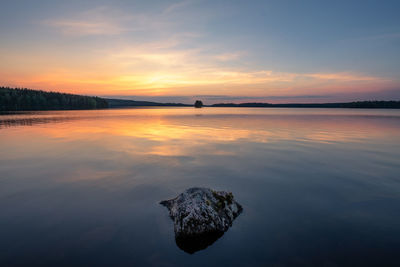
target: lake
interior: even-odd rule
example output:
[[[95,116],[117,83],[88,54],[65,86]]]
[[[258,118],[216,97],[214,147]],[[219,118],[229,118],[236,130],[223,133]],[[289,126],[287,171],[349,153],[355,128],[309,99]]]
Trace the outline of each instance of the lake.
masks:
[[[139,108],[105,110],[25,112],[0,115],[0,265],[55,266],[328,266],[398,265],[400,252],[400,110],[247,108]],[[166,208],[160,205],[159,201],[174,197],[188,188],[196,186],[231,191],[244,210],[225,234],[208,248],[189,255],[175,244],[173,225]]]

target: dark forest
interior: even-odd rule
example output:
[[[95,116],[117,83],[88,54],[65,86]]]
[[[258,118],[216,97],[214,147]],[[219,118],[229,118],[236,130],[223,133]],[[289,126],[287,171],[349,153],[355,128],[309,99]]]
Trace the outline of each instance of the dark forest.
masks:
[[[53,92],[47,92],[39,90],[34,90],[23,88],[18,88],[0,87],[0,111],[7,111],[30,110],[67,110],[90,109],[97,109],[108,108],[108,104],[107,100],[98,97],[86,96]]]

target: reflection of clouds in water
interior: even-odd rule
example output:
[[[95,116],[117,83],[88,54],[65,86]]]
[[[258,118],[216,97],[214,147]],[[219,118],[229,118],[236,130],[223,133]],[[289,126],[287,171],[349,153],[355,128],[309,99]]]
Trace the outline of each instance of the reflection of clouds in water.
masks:
[[[202,110],[200,115],[196,109],[176,108],[159,109],[131,109],[88,111],[69,111],[35,112],[25,114],[1,116],[0,125],[11,127],[17,125],[30,125],[30,136],[40,139],[49,136],[64,142],[78,142],[83,139],[86,143],[91,142],[115,151],[122,151],[132,154],[151,154],[163,156],[183,156],[201,154],[232,155],[241,151],[232,149],[226,150],[222,144],[237,143],[257,143],[264,144],[280,142],[334,143],[339,142],[356,142],[371,138],[383,139],[399,129],[396,123],[400,118],[397,113],[390,111],[386,114],[379,110],[375,115],[369,110],[363,112],[358,110],[349,112],[349,116],[345,116],[346,112],[342,110],[337,110],[337,117],[332,110],[306,109],[240,109],[208,108]],[[8,138],[5,127],[2,131],[4,138]],[[385,127],[385,131],[380,130]]]
[[[228,255],[230,266],[241,260],[256,266],[251,255],[257,254],[264,260],[269,257],[265,252],[290,258],[298,257],[298,251],[304,251],[304,244],[316,244],[318,249],[310,248],[301,256],[314,258],[334,252],[343,255],[353,247],[383,253],[392,249],[395,242],[385,242],[385,235],[398,240],[398,228],[382,228],[382,220],[394,226],[399,225],[398,210],[398,191],[400,118],[399,111],[266,109],[172,109],[140,109],[88,111],[41,112],[14,116],[15,123],[0,129],[0,202],[2,229],[3,251],[8,248],[12,259],[31,253],[44,258],[66,251],[76,252],[69,257],[75,260],[84,257],[110,255],[115,259],[130,259],[132,264],[148,265],[156,250],[160,262],[175,265],[188,265],[193,261],[182,256],[174,243],[171,221],[157,202],[193,186],[207,187],[235,192],[246,211],[226,234],[200,255],[199,259],[214,259],[221,255]],[[55,117],[74,118],[62,120],[42,120]],[[21,244],[20,249],[6,247],[15,243]],[[370,243],[357,241],[364,237],[370,237]],[[349,245],[343,248],[332,245],[344,242]],[[375,236],[371,235],[371,229],[378,229]],[[244,253],[230,253],[236,249]],[[99,264],[107,262],[101,257]],[[0,121],[9,118],[0,116]],[[203,266],[209,262],[198,262]],[[33,123],[19,123],[27,120]],[[109,249],[108,245],[118,250]]]
[[[111,188],[117,186],[117,181],[123,183],[141,183],[147,180],[155,181],[167,176],[175,177],[173,168],[178,168],[185,171],[189,168],[226,164],[231,169],[241,162],[248,167],[249,171],[266,166],[271,170],[280,164],[277,160],[286,151],[300,154],[305,152],[303,145],[312,148],[318,148],[319,144],[358,143],[373,140],[380,143],[389,142],[399,136],[399,117],[393,116],[372,117],[368,116],[338,116],[319,114],[309,115],[309,110],[282,110],[282,114],[276,114],[277,110],[263,109],[234,109],[231,114],[227,114],[228,109],[207,109],[202,110],[202,116],[196,116],[195,109],[136,109],[93,111],[74,111],[44,112],[16,115],[7,115],[2,120],[10,120],[10,116],[16,121],[21,122],[28,120],[36,122],[47,118],[46,123],[30,124],[0,129],[0,158],[9,160],[8,166],[3,166],[3,170],[17,168],[12,161],[24,161],[25,166],[37,166],[39,174],[44,172],[58,181],[80,181],[101,180]],[[46,166],[54,166],[46,171]],[[319,113],[328,112],[324,110]]]

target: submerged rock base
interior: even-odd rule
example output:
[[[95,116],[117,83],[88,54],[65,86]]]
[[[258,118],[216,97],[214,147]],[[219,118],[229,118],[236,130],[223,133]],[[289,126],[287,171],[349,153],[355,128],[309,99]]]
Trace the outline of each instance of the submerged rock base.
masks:
[[[241,205],[234,200],[232,193],[221,191],[216,191],[206,188],[190,188],[175,198],[170,200],[161,201],[160,203],[169,209],[170,216],[174,222],[174,227],[176,242],[179,247],[188,253],[192,253],[205,248],[222,236],[224,232],[228,230],[234,220],[242,211]]]
[[[182,250],[190,254],[192,254],[200,250],[206,249],[207,247],[211,245],[221,237],[223,236],[224,232],[221,232],[218,231],[214,232],[208,233],[192,236],[185,237],[179,236],[181,237],[175,237],[175,241],[178,247]]]

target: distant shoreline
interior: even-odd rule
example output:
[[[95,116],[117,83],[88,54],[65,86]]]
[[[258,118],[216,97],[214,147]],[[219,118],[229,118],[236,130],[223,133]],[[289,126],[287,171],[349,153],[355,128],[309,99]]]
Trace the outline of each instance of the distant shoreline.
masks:
[[[241,107],[264,108],[355,108],[378,109],[400,109],[400,101],[359,101],[355,102],[326,103],[289,103],[281,104],[259,103],[242,103],[238,104],[232,103],[221,103],[209,105],[205,105],[202,107]],[[180,103],[163,103],[143,101],[128,100],[112,99],[106,99],[108,102],[110,108],[135,107],[192,107],[193,105],[184,104]]]
[[[230,103],[222,103],[210,105],[212,107],[248,107],[271,108],[355,108],[378,109],[400,109],[400,101],[356,101],[354,102],[327,103],[287,103],[281,104],[259,103],[242,103],[238,104]]]
[[[164,103],[145,101],[141,101],[118,99],[103,98],[91,96],[87,96],[54,92],[50,92],[21,88],[0,87],[0,112],[19,111],[52,110],[76,110],[99,109],[134,107],[193,107],[193,105],[180,103]],[[232,103],[220,103],[209,105],[204,105],[204,107],[241,107],[264,108],[352,108],[375,109],[400,109],[400,101],[358,101],[354,102],[326,103],[286,103],[282,104],[260,103],[242,103],[238,104]]]
[[[218,107],[225,108],[223,107],[250,108],[346,108],[373,109],[400,109],[400,101],[359,101],[355,102],[327,103],[289,103],[281,104],[259,103],[242,103],[238,104],[230,103],[221,103],[209,105],[205,105],[202,107]],[[162,103],[142,101],[126,100],[110,99],[106,99],[113,101],[109,103],[109,108],[148,107],[192,107],[193,105],[184,104],[180,103]],[[124,102],[117,105],[112,104],[115,100],[115,102],[122,101]]]

